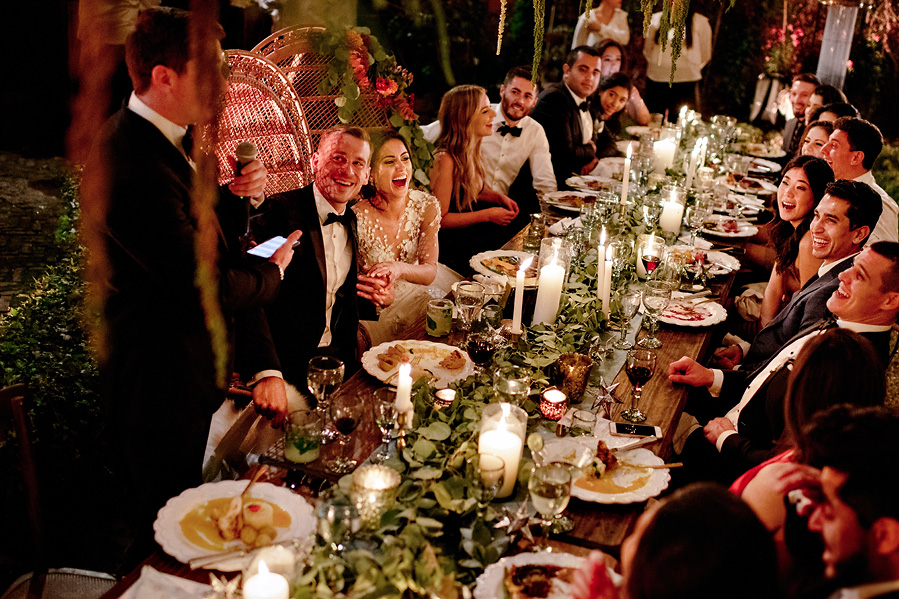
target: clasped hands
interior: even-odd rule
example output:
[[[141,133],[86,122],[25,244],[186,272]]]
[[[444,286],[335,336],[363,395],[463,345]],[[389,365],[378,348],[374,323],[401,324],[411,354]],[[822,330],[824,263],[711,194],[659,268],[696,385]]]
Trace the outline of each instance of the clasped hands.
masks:
[[[681,383],[696,387],[708,387],[714,383],[714,375],[712,370],[701,365],[691,358],[685,356],[669,365],[668,378],[673,383]],[[707,423],[703,428],[704,437],[711,443],[715,444],[721,434],[727,431],[736,430],[732,422],[726,418],[715,418]]]

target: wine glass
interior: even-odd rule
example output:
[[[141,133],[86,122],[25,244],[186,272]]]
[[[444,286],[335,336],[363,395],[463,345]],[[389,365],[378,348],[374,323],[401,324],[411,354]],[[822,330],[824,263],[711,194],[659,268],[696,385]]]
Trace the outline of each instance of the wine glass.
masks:
[[[703,194],[696,198],[695,203],[689,209],[689,213],[687,219],[687,223],[691,230],[691,239],[690,246],[695,247],[697,235],[711,215],[713,211],[713,200],[711,194]]]
[[[647,281],[644,287],[642,295],[643,305],[650,320],[649,333],[636,344],[642,347],[650,349],[655,349],[661,347],[662,343],[655,335],[657,324],[658,316],[663,312],[670,302],[672,290],[670,283],[666,281]]]
[[[479,513],[494,499],[504,483],[505,477],[505,463],[503,459],[493,454],[486,453],[474,455],[466,464],[466,476],[468,480],[474,483],[472,489],[473,495],[477,502]]]
[[[463,332],[467,335],[470,330],[472,324],[484,302],[485,288],[482,284],[475,282],[461,282],[457,284],[454,293],[462,327]]]
[[[540,543],[534,546],[536,551],[551,551],[547,543],[554,516],[562,513],[569,503],[571,490],[571,474],[566,466],[554,463],[548,465],[535,468],[531,474],[528,486],[530,498],[536,510],[541,516],[542,535]]]
[[[358,525],[359,514],[354,502],[345,494],[336,488],[324,490],[319,496],[316,510],[317,524],[317,530],[323,541],[331,548],[332,552],[339,555],[344,549]]]
[[[618,299],[621,334],[619,340],[615,342],[613,346],[617,349],[624,350],[630,349],[632,344],[626,340],[631,320],[635,314],[641,302],[641,294],[639,290],[628,287],[618,292]]]
[[[655,353],[648,350],[638,349],[632,349],[627,352],[626,361],[626,373],[633,387],[631,406],[621,412],[620,416],[625,420],[637,423],[645,421],[647,416],[637,407],[641,397],[642,388],[652,377],[655,370],[657,358]]]
[[[480,372],[491,362],[496,349],[497,343],[496,335],[490,331],[480,330],[468,332],[465,342],[465,348],[469,356]]]
[[[392,438],[392,432],[394,428],[397,414],[395,401],[396,391],[390,388],[385,387],[375,390],[374,395],[375,402],[374,407],[375,422],[381,433],[382,447],[374,454],[372,458],[375,463],[383,463],[389,455],[389,444]]]
[[[657,228],[661,215],[663,207],[660,195],[649,195],[644,198],[643,207],[643,219],[646,226],[646,232],[652,232]]]
[[[503,368],[499,367],[493,373],[493,382],[495,394],[499,402],[509,403],[516,406],[522,406],[529,396],[530,391],[531,379],[529,371],[523,367],[514,365]]]
[[[343,382],[345,371],[344,362],[332,356],[315,356],[309,362],[307,369],[307,385],[309,390],[316,402],[315,407],[324,417],[328,412],[331,397]],[[329,425],[323,429],[323,442],[333,442],[337,437],[336,431]]]
[[[358,397],[348,394],[344,394],[334,398],[330,407],[332,420],[340,435],[338,439],[338,455],[329,460],[326,464],[329,470],[337,474],[345,474],[353,470],[358,464],[358,460],[343,455],[347,447],[348,436],[356,429],[360,422],[364,411],[364,403]]]

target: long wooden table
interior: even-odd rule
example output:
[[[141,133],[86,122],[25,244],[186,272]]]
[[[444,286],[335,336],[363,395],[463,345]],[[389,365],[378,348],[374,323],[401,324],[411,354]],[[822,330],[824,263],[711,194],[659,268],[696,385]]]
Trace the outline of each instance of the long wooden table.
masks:
[[[658,351],[657,374],[645,385],[640,407],[648,415],[647,423],[662,427],[663,440],[648,447],[666,461],[672,453],[672,439],[686,402],[689,388],[673,385],[666,379],[667,365],[683,356],[701,360],[707,355],[711,341],[720,335],[719,327],[679,328],[661,325],[658,335],[663,345]],[[576,524],[571,532],[558,536],[557,543],[561,549],[580,553],[582,549],[599,548],[616,555],[623,541],[647,504],[606,505],[572,499],[566,512]],[[353,457],[361,463],[380,445],[380,434],[374,422],[372,403],[365,401],[366,410],[362,421],[354,434],[350,445]],[[208,582],[209,570],[192,570],[158,549],[140,565],[150,565],[158,570],[201,582]],[[337,392],[366,398],[384,384],[360,369]],[[320,459],[304,468],[310,476],[331,480],[339,479],[322,465],[337,451],[336,442],[323,447]],[[736,272],[715,281],[712,285],[722,304],[727,300]],[[141,575],[138,567],[105,595],[104,599],[118,597]],[[426,339],[423,315],[399,337],[408,339]],[[613,381],[619,384],[616,396],[629,399],[632,388],[623,368]],[[505,245],[502,249],[520,249],[526,228]],[[612,417],[617,416],[625,404],[617,404]],[[275,479],[285,473],[275,473]]]

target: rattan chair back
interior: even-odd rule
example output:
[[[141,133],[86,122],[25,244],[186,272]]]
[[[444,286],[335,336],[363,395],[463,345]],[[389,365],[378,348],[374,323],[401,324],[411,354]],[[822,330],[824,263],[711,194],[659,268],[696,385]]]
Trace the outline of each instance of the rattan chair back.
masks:
[[[312,182],[311,156],[313,145],[302,106],[289,81],[274,63],[255,53],[239,50],[228,50],[226,54],[231,73],[228,79],[228,87],[217,125],[215,152],[218,160],[221,183],[229,182],[233,175],[231,164],[238,144],[245,141],[253,143],[258,150],[258,157],[268,168],[267,195],[299,188]]]
[[[323,95],[319,94],[319,86],[326,76],[332,58],[315,52],[311,43],[313,34],[324,30],[320,28],[296,27],[284,29],[274,33],[260,42],[252,50],[276,64],[282,70],[298,96],[313,139],[313,147],[317,146],[320,135],[329,128],[340,123],[338,116],[338,108],[334,101],[338,98],[338,87],[334,87]],[[384,108],[379,106],[377,93],[362,93],[360,108],[356,111],[350,124],[369,129],[390,128],[389,116]]]

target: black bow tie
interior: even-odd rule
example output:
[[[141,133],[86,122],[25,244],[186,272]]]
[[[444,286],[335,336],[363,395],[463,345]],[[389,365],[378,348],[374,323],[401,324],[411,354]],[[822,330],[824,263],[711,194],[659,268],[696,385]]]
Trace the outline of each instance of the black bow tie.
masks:
[[[586,112],[589,110],[589,106],[587,101],[583,101],[578,105],[578,109],[582,112]]]
[[[191,155],[194,143],[194,128],[192,125],[187,127],[186,133],[182,139],[182,146],[187,156],[190,157]]]
[[[521,127],[514,126],[514,127],[504,123],[498,127],[497,132],[502,136],[508,134],[514,137],[520,137],[522,131]]]
[[[336,223],[339,223],[347,227],[351,226],[353,219],[352,215],[348,209],[341,215],[334,212],[329,212],[323,224],[325,226]]]

